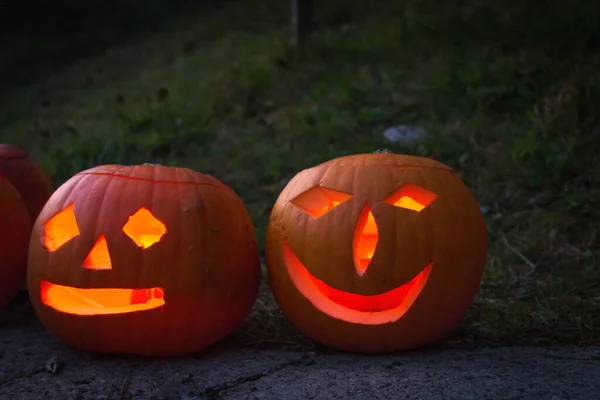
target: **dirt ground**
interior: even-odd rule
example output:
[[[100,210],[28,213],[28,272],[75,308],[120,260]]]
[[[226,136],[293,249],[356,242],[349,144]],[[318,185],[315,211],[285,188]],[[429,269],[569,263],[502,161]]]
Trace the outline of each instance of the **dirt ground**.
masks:
[[[460,349],[432,349],[376,357],[345,354],[319,349],[315,351],[249,347],[228,340],[202,353],[186,357],[163,359],[89,354],[76,351],[54,339],[32,315],[30,306],[23,299],[5,311],[0,321],[0,400],[149,399],[189,400],[194,399],[493,399],[542,399],[546,400],[581,399],[600,399],[600,348],[561,348],[557,349],[514,347]]]

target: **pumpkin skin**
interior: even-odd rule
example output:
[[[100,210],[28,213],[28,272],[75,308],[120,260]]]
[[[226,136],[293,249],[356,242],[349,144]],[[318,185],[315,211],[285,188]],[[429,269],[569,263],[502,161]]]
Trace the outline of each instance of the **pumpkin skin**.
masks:
[[[334,159],[299,173],[287,184],[274,205],[268,226],[265,253],[269,284],[277,302],[288,319],[301,331],[318,342],[342,350],[375,354],[415,348],[431,343],[445,335],[464,315],[478,290],[486,259],[487,241],[485,222],[477,204],[469,190],[450,168],[434,160],[412,156],[381,153],[352,155]]]
[[[0,174],[0,308],[6,306],[16,294],[21,284],[25,282],[27,267],[27,254],[31,228],[31,223],[27,209],[20,194],[8,180]]]
[[[133,353],[141,355],[179,355],[198,351],[221,339],[237,328],[249,313],[256,299],[260,280],[260,262],[252,224],[242,200],[228,187],[216,179],[188,169],[149,165],[135,166],[104,165],[87,170],[74,176],[55,191],[35,222],[29,247],[28,288],[33,305],[41,321],[52,334],[80,350],[107,353]],[[68,298],[68,291],[74,291],[94,306],[89,307],[77,299]],[[74,232],[64,221],[77,219],[78,232]],[[104,293],[115,288],[125,289],[116,295]],[[61,226],[63,231],[55,230],[54,226]]]
[[[19,192],[23,198],[28,210],[31,220],[35,221],[39,213],[50,196],[52,189],[52,184],[50,179],[43,169],[39,165],[32,161],[24,150],[14,145],[0,144],[0,171],[12,184]]]

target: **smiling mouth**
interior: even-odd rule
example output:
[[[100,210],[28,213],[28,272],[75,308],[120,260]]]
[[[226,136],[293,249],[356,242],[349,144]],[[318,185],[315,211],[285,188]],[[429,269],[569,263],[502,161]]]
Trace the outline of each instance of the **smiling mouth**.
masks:
[[[149,310],[161,307],[165,304],[163,288],[159,287],[136,289],[110,288],[92,288],[86,289],[60,285],[43,280],[40,283],[40,293],[42,303],[60,312],[84,316],[128,313]]]
[[[304,297],[308,299],[316,308],[328,315],[347,322],[369,325],[376,325],[394,322],[400,319],[408,310],[421,292],[431,272],[432,264],[428,265],[412,279],[408,282],[394,289],[380,294],[368,296],[346,292],[331,286],[311,274],[297,257],[285,239],[283,240],[284,259],[288,272],[295,285]]]

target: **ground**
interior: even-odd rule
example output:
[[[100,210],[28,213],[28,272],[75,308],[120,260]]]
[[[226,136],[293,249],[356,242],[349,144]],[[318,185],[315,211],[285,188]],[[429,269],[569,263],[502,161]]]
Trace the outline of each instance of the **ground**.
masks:
[[[511,346],[491,348],[478,346],[469,348],[449,345],[377,357],[333,352],[322,348],[304,349],[264,344],[242,344],[239,337],[234,336],[201,353],[186,357],[155,359],[126,356],[95,355],[76,351],[55,340],[34,317],[13,322],[10,327],[0,329],[0,398],[14,400],[67,400],[86,399],[95,400],[121,399],[151,400],[282,399],[468,399],[584,400],[600,398],[600,347],[584,348],[557,347],[553,348]]]
[[[480,291],[464,321],[448,336],[445,346],[591,346],[600,344],[600,249],[598,235],[600,179],[599,139],[600,57],[595,50],[600,38],[600,22],[586,1],[549,2],[532,5],[514,0],[495,2],[383,1],[379,2],[329,1],[317,6],[317,28],[303,49],[295,50],[289,42],[287,1],[232,1],[213,6],[169,8],[159,0],[141,6],[133,0],[124,3],[123,15],[101,8],[90,13],[74,8],[73,25],[59,35],[48,22],[44,37],[25,30],[5,39],[0,75],[0,142],[21,145],[52,175],[57,186],[78,171],[102,163],[158,163],[184,166],[213,175],[230,186],[242,197],[254,221],[261,252],[270,209],[286,182],[298,171],[337,156],[382,150],[433,157],[456,169],[484,209],[490,241],[486,268]],[[303,349],[311,343],[287,324],[268,291],[264,289],[240,335],[251,342]],[[430,133],[429,139],[416,145],[388,142],[381,133],[397,123],[421,127]],[[2,333],[14,332],[13,317],[2,317]]]

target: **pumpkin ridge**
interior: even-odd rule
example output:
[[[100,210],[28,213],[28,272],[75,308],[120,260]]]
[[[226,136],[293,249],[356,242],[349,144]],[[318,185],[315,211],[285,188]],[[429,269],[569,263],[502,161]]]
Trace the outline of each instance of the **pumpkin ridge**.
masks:
[[[372,168],[379,168],[383,167],[390,168],[408,168],[431,169],[436,169],[448,171],[453,172],[453,169],[449,167],[435,166],[414,165],[410,164],[395,165],[393,164],[383,164],[379,165],[370,165],[364,166],[356,165],[350,166],[352,165],[332,165],[328,168],[335,167],[360,167],[361,169]]]
[[[216,188],[227,189],[227,188],[217,184],[203,182],[203,183],[196,182],[178,181],[155,180],[149,179],[122,175],[110,173],[88,172],[82,172],[77,175],[87,175],[106,176],[134,180],[163,184],[177,184],[179,185],[186,184],[202,186],[211,186]]]
[[[0,144],[0,150],[1,158],[7,160],[11,160],[29,158],[28,154],[24,150],[17,146],[9,144]]]
[[[451,172],[451,173],[455,173],[453,169],[449,167],[435,166],[411,165],[410,164],[396,165],[391,164],[373,165],[366,166],[354,165],[323,165],[305,169],[297,175],[313,170],[317,168],[321,169],[322,168],[359,168],[363,169],[374,168],[416,168],[426,170],[432,169]],[[320,180],[318,184],[321,184]]]
[[[71,195],[84,180],[85,179],[80,179],[77,181],[73,182],[73,184],[69,187],[66,189],[70,189],[64,194],[64,198],[67,199],[71,196]],[[60,210],[62,210],[68,206],[70,202],[69,200],[66,201],[62,202],[61,203]],[[53,214],[50,218],[54,215],[55,215],[59,212]]]
[[[16,160],[25,159],[29,157],[26,155],[8,155],[1,157],[5,160]]]

